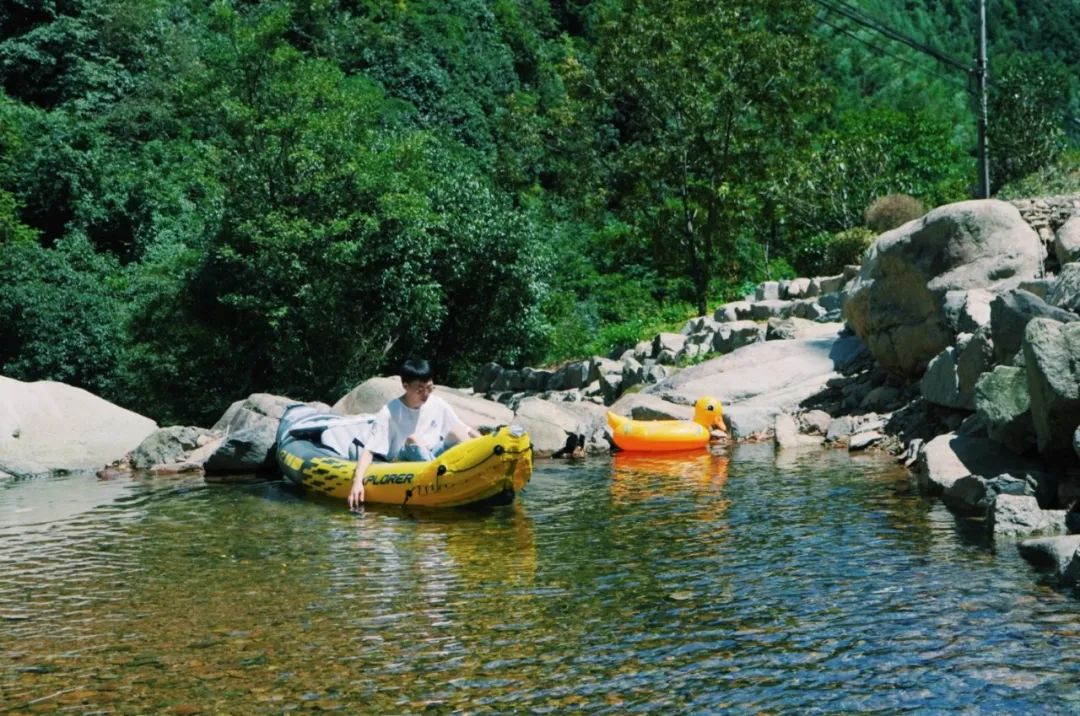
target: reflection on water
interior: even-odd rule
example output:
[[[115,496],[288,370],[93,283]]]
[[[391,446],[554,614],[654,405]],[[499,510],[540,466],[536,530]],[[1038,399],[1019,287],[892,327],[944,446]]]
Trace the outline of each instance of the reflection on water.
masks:
[[[736,446],[721,454],[627,455],[580,464],[540,463],[525,496],[512,506],[479,512],[411,511],[381,506],[352,515],[335,503],[311,502],[281,484],[230,487],[124,478],[104,483],[89,475],[0,484],[0,713],[276,713],[323,710],[357,713],[584,711],[619,713],[908,710],[1067,713],[1080,709],[1077,601],[1032,573],[1009,545],[995,550],[962,539],[949,513],[912,493],[906,475],[888,461],[838,452],[802,451],[778,455],[768,446]]]

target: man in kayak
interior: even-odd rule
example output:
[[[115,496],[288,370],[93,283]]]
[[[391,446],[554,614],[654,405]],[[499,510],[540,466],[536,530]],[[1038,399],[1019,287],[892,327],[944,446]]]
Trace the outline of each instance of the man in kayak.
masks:
[[[348,501],[351,510],[364,501],[364,479],[367,471],[375,458],[391,461],[429,461],[453,444],[480,434],[462,422],[453,409],[445,400],[432,394],[434,386],[431,366],[427,360],[411,359],[404,363],[400,372],[404,393],[384,406],[376,415],[360,452]]]

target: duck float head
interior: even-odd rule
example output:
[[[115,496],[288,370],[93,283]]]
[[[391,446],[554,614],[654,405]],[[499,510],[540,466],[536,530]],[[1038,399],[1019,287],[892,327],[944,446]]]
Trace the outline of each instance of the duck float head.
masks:
[[[693,420],[662,420],[654,421],[634,420],[608,411],[607,418],[612,434],[612,440],[619,449],[630,451],[666,451],[695,449],[707,446],[714,430],[726,434],[722,406],[719,400],[709,395],[695,401]]]

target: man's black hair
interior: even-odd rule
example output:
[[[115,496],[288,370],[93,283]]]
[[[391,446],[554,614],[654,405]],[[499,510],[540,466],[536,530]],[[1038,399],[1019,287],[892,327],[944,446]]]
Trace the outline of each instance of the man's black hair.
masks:
[[[422,381],[433,380],[433,373],[429,361],[422,359],[409,359],[404,362],[400,371],[400,376],[403,382]]]

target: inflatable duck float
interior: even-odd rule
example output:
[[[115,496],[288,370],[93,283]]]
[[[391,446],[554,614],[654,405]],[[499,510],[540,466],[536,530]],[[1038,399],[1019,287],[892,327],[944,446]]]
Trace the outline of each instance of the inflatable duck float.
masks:
[[[698,399],[694,406],[694,417],[692,421],[680,420],[669,420],[647,421],[632,419],[607,411],[607,420],[611,430],[613,443],[620,449],[628,451],[665,451],[690,450],[705,447],[712,437],[712,431],[716,430],[726,435],[722,406],[717,398],[706,396]]]

